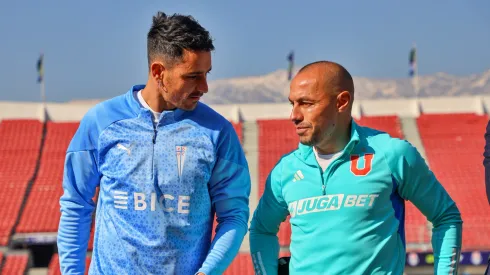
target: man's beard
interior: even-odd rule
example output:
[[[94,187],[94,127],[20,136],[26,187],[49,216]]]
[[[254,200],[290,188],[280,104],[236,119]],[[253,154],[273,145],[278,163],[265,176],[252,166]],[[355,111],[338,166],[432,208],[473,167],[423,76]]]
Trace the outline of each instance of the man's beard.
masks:
[[[309,146],[313,146],[317,144],[318,142],[319,136],[317,132],[313,132],[311,136],[301,136],[299,137],[300,141],[303,145]]]
[[[335,128],[333,127],[331,128],[326,130],[323,133],[318,130],[314,131],[311,136],[307,136],[299,137],[300,138],[300,142],[304,145],[311,146],[316,146],[325,140],[331,141],[334,134],[334,132]]]

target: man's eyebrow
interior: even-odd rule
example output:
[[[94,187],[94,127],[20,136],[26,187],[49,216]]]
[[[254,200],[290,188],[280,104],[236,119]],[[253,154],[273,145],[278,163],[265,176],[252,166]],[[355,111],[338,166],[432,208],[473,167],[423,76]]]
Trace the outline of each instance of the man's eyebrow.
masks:
[[[303,96],[301,97],[300,97],[294,101],[302,102],[305,101],[313,101],[315,100],[310,98]],[[291,103],[293,100],[290,100],[292,99],[288,97],[288,99]]]
[[[211,67],[209,70],[205,72],[203,71],[195,71],[187,73],[185,74],[188,75],[196,75],[208,73],[213,69]]]

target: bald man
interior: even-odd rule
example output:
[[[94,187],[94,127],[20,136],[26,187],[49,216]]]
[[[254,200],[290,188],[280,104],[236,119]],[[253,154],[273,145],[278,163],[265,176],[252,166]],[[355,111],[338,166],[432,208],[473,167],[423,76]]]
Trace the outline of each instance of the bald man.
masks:
[[[390,137],[387,133],[357,125],[351,115],[354,93],[354,84],[351,76],[345,68],[333,62],[321,61],[304,66],[291,82],[289,100],[292,106],[291,119],[301,142],[297,149],[281,158],[268,176],[264,193],[253,216],[250,229],[250,248],[256,274],[278,274],[278,259],[279,247],[277,233],[280,225],[289,214],[292,232],[290,250],[289,274],[403,274],[405,264],[404,201],[409,200],[421,211],[434,226],[432,239],[435,261],[434,268],[435,274],[457,274],[462,232],[462,220],[457,206],[438,181],[416,149],[406,141]]]

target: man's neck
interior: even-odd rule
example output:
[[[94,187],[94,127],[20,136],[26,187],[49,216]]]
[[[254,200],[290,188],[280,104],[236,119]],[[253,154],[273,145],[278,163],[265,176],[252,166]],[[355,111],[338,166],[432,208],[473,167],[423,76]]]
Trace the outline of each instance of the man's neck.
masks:
[[[320,154],[324,155],[333,154],[339,152],[343,150],[350,140],[351,136],[351,126],[350,119],[348,124],[344,123],[345,126],[336,129],[329,140],[324,140],[324,142],[320,142],[319,144],[315,146],[316,151]]]
[[[161,113],[165,110],[171,110],[175,109],[175,106],[165,101],[165,100],[161,94],[160,94],[156,88],[149,85],[147,85],[141,92],[143,98],[150,108],[155,112]]]

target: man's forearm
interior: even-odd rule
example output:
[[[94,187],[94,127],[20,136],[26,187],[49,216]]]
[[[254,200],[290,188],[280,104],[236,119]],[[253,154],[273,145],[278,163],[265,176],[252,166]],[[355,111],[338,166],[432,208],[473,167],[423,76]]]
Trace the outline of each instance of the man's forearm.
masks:
[[[433,229],[432,242],[434,251],[435,261],[434,270],[435,274],[457,274],[457,272],[461,250],[462,238],[462,223],[456,223],[454,224],[445,224],[437,226]]]
[[[199,272],[203,273],[206,275],[222,274],[231,263],[238,253],[247,230],[247,223],[242,220],[241,218],[231,217],[221,223],[217,231],[209,253]]]

